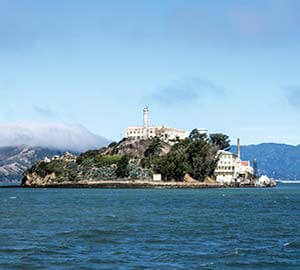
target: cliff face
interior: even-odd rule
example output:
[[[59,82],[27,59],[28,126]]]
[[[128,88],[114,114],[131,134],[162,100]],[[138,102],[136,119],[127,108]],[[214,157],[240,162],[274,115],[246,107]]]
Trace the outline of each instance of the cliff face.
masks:
[[[150,140],[144,140],[136,141],[128,139],[123,139],[122,141],[117,144],[107,148],[103,148],[103,149],[102,153],[106,155],[116,155],[114,154],[123,155],[128,155],[136,157],[143,157],[144,154],[147,148],[148,148],[152,141]],[[168,153],[171,149],[171,145],[167,143],[163,142],[161,142],[162,147],[161,149],[161,153],[162,155]]]
[[[50,148],[36,147],[32,147],[25,145],[19,146],[0,147],[0,182],[18,182],[22,179],[22,175],[25,170],[30,167],[34,164],[39,160],[43,159],[46,157],[50,158],[55,155],[60,155],[64,152],[58,150],[48,149]]]
[[[148,169],[143,168],[140,164],[141,159],[145,151],[151,143],[151,140],[135,142],[128,140],[124,140],[117,144],[113,144],[109,147],[88,151],[78,156],[74,156],[68,153],[50,160],[42,161],[37,162],[34,166],[25,171],[22,183],[23,186],[39,186],[60,183],[69,182],[76,183],[84,181],[89,181],[112,180],[123,178],[126,179],[141,179],[148,180],[152,179],[152,172]],[[120,176],[123,165],[124,168],[124,163],[121,158],[128,154],[130,158],[127,162],[124,174],[127,176]],[[169,147],[168,143],[163,145],[163,151],[168,151]]]

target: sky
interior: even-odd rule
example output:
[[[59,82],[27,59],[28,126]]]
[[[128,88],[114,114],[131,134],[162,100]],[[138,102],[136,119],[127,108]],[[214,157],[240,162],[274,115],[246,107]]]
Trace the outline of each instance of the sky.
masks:
[[[103,1],[99,0],[53,0],[49,1],[31,0],[0,0],[0,132],[9,132],[8,126],[23,126],[28,122],[30,126],[49,125],[79,125],[88,129],[91,133],[100,135],[112,140],[121,140],[128,125],[142,125],[142,108],[149,105],[151,125],[163,125],[190,130],[194,128],[207,128],[210,133],[221,132],[229,135],[233,143],[239,136],[243,144],[254,144],[266,142],[276,142],[300,145],[300,26],[300,0],[238,0],[216,1],[181,0],[118,0]]]

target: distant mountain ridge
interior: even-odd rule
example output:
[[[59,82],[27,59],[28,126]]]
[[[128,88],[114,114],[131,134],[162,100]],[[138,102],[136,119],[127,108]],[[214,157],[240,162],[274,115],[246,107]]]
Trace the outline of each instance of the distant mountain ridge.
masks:
[[[300,179],[300,145],[294,146],[285,144],[269,143],[261,143],[263,144],[253,145],[241,146],[241,158],[244,160],[249,160],[253,165],[253,160],[256,159],[258,163],[259,174],[262,175],[264,174],[275,179],[289,180]],[[18,146],[0,147],[0,182],[15,182],[21,180],[23,172],[38,161],[43,159],[46,157],[50,158],[55,155],[62,155],[65,151],[63,150],[53,149],[46,147],[35,147],[24,145]],[[232,145],[230,150],[233,154],[237,152],[237,147]]]
[[[26,169],[30,167],[38,161],[43,159],[46,157],[50,158],[55,155],[62,155],[64,151],[42,147],[33,147],[25,145],[21,145],[19,146],[14,146],[0,147],[0,182],[18,182],[21,180],[23,173]]]
[[[265,174],[272,178],[277,179],[290,179],[288,180],[300,179],[300,145],[295,146],[291,145],[274,143],[261,143],[263,144],[253,145],[241,146],[241,158],[244,160],[250,160],[251,164],[253,164],[253,160],[256,159],[258,164],[258,170],[260,175]],[[233,154],[237,152],[237,146],[232,146],[230,150]]]
[[[21,180],[23,172],[38,161],[46,157],[50,158],[55,155],[61,155],[65,152],[77,153],[93,149],[98,149],[109,144],[109,140],[101,136],[94,134],[84,127],[80,125],[76,125],[63,123],[13,123],[11,124],[0,124],[0,182],[17,182]]]

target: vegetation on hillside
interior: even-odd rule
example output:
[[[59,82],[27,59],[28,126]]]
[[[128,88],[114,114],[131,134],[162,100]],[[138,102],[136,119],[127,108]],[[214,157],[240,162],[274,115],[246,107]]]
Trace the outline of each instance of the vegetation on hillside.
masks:
[[[202,182],[207,177],[213,177],[218,160],[217,151],[223,149],[228,148],[230,142],[228,136],[223,134],[213,134],[209,136],[199,133],[198,129],[194,129],[190,134],[189,137],[184,140],[176,140],[172,146],[170,151],[165,155],[161,155],[161,146],[158,138],[154,138],[151,144],[145,152],[145,156],[142,161],[142,165],[151,168],[156,173],[160,173],[165,181],[175,180],[176,181],[182,181],[185,174],[188,174],[195,179]]]
[[[118,143],[113,143],[107,147],[97,150],[91,150],[72,158],[64,157],[48,162],[41,161],[25,172],[25,177],[23,182],[26,181],[26,176],[34,173],[41,178],[45,178],[50,175],[52,180],[57,182],[68,181],[93,180],[118,179],[152,179],[152,173],[161,173],[163,181],[183,181],[185,174],[189,174],[193,178],[199,181],[203,181],[207,177],[213,177],[218,160],[217,154],[218,150],[227,148],[229,144],[228,136],[221,134],[213,134],[209,136],[205,134],[200,134],[198,130],[194,129],[188,138],[181,140],[177,139],[168,144],[157,137],[150,140],[133,141],[124,139]]]

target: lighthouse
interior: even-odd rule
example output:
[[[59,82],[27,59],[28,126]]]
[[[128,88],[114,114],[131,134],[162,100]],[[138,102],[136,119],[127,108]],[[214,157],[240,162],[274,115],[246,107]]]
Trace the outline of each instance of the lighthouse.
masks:
[[[148,139],[149,135],[148,133],[149,123],[149,108],[147,107],[145,107],[143,111],[143,135],[144,139]]]
[[[178,138],[180,139],[184,139],[188,136],[186,131],[185,130],[167,127],[163,125],[154,125],[150,126],[149,123],[149,109],[150,108],[146,107],[143,110],[143,125],[137,126],[129,126],[125,132],[125,138],[129,138],[132,140],[145,140],[152,139],[156,137],[158,137],[163,140],[166,141],[171,142],[171,140],[174,140]]]

